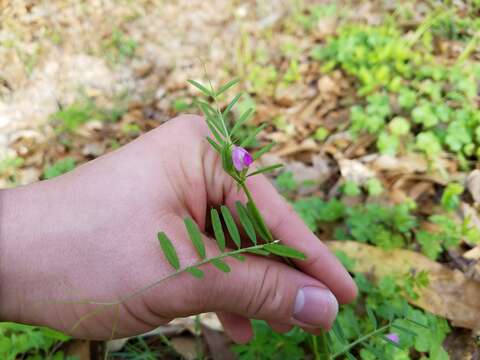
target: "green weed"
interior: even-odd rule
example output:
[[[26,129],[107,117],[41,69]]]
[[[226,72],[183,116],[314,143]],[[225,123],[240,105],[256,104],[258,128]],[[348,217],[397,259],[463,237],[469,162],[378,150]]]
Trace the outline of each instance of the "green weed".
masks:
[[[69,337],[59,332],[45,328],[31,326],[13,323],[0,323],[0,358],[7,360],[14,360],[19,358],[29,360],[51,359],[54,360],[72,360],[77,357],[66,357],[62,351],[54,351],[64,342],[69,340]]]
[[[13,186],[17,185],[18,177],[18,170],[24,163],[24,159],[20,157],[16,156],[9,156],[0,161],[0,176],[6,179],[9,186]]]
[[[334,238],[341,240],[354,240],[379,246],[384,249],[409,248],[416,242],[420,245],[421,251],[430,258],[435,259],[446,249],[457,247],[464,241],[471,243],[480,243],[480,231],[470,223],[470,219],[456,220],[447,213],[434,215],[424,220],[432,224],[431,230],[426,230],[420,225],[421,219],[415,212],[415,204],[408,202],[396,205],[384,205],[375,203],[363,204],[351,207],[336,199],[325,201],[317,197],[309,197],[294,202],[293,207],[311,230],[321,232],[331,224],[335,225]],[[442,201],[448,205],[447,211],[458,204],[458,191],[454,191],[459,184],[455,184],[445,189]],[[376,188],[378,183],[370,186]]]
[[[369,133],[377,136],[377,147],[382,154],[395,155],[403,149],[415,148],[432,158],[444,151],[454,152],[461,159],[464,166],[468,167],[468,159],[476,158],[480,153],[480,111],[475,102],[479,87],[480,67],[479,63],[472,63],[467,67],[460,64],[447,67],[438,62],[428,46],[416,47],[413,41],[392,25],[386,25],[377,27],[362,25],[348,24],[339,30],[338,36],[332,37],[324,46],[316,47],[312,52],[312,56],[323,63],[323,71],[329,71],[335,68],[340,68],[359,82],[358,95],[365,97],[366,103],[353,106],[351,110],[351,131],[354,135]],[[421,30],[422,36],[430,32]],[[443,15],[437,19],[447,19]],[[419,29],[428,28],[420,25]]]
[[[45,179],[50,179],[59,176],[72,170],[76,167],[76,163],[74,159],[69,157],[56,161],[53,165],[47,166],[44,169],[42,177]]]
[[[110,36],[103,42],[102,47],[104,51],[104,54],[109,62],[113,64],[121,63],[133,57],[134,57],[136,50],[139,45],[137,41],[128,36],[118,28],[114,28]]]
[[[72,132],[79,128],[82,125],[91,120],[97,120],[109,122],[116,122],[122,117],[126,110],[125,105],[117,101],[112,107],[108,108],[101,107],[96,104],[94,100],[90,99],[84,99],[75,102],[67,106],[62,108],[58,111],[50,116],[54,122],[56,130],[59,132]]]

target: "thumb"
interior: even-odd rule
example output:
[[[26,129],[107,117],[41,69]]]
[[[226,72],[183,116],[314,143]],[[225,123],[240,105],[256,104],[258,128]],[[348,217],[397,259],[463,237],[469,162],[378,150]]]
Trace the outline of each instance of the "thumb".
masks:
[[[249,318],[263,319],[272,322],[290,325],[296,325],[307,328],[315,327],[330,328],[337,314],[338,308],[337,300],[331,291],[316,279],[284,264],[273,260],[251,255],[243,262],[233,259],[224,260],[230,264],[231,270],[230,274],[216,273],[215,281],[207,282],[212,285],[206,289],[208,293],[209,310],[234,313]]]

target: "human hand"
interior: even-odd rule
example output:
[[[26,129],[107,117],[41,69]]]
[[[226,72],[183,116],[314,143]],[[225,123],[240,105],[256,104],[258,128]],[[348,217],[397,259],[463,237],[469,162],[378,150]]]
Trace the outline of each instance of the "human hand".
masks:
[[[190,215],[204,231],[209,207],[226,204],[234,211],[235,200],[245,201],[232,179],[224,173],[218,156],[205,140],[208,130],[201,118],[196,116],[181,116],[150,132],[120,149],[88,163],[69,173],[54,179],[0,192],[0,319],[47,326],[69,333],[74,323],[96,308],[80,300],[109,301],[119,299],[172,272],[162,253],[155,235],[163,230],[174,243],[182,264],[195,263],[197,256],[183,225],[183,218]],[[319,327],[328,328],[336,316],[338,304],[351,301],[355,297],[356,289],[352,279],[326,247],[315,237],[263,176],[249,178],[248,185],[275,238],[305,253],[308,260],[296,262],[298,270],[276,260],[252,255],[243,263],[232,259],[225,260],[233,270],[226,275],[208,265],[204,267],[205,277],[199,280],[188,274],[181,274],[123,303],[119,308],[115,336],[122,337],[146,332],[175,318],[210,311],[216,311],[226,330],[236,342],[247,341],[251,336],[250,318],[266,319],[276,331],[287,331],[294,324],[313,332]],[[117,312],[112,307],[84,320],[74,329],[73,336],[95,339],[109,339]],[[214,241],[206,239],[207,253],[213,254],[217,251]],[[77,304],[64,304],[67,300],[79,300]]]

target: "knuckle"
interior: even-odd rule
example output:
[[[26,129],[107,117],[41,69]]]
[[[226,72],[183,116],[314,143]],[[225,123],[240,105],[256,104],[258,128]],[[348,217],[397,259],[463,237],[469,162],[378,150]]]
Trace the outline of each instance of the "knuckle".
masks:
[[[247,307],[247,313],[254,317],[263,317],[267,314],[274,313],[280,314],[282,310],[284,301],[283,300],[279,270],[272,264],[266,264],[261,280],[257,282],[251,294],[250,302]]]
[[[287,224],[290,224],[287,220],[292,218],[292,216],[297,216],[297,214],[291,204],[284,202],[283,207],[280,213],[280,214],[275,220],[271,228],[273,232],[281,232],[281,228]]]

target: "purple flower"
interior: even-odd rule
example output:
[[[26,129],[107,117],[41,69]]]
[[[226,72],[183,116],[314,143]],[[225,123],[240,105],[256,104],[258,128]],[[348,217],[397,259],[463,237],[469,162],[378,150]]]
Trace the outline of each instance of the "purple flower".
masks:
[[[386,335],[386,338],[393,342],[397,344],[399,344],[400,340],[399,335],[396,333],[390,333]]]
[[[232,153],[232,159],[234,166],[235,167],[237,171],[241,171],[244,169],[249,167],[253,161],[253,158],[250,153],[243,148],[241,147],[234,146]]]

